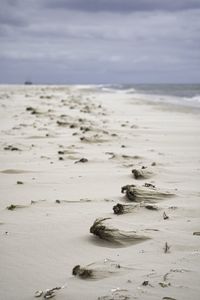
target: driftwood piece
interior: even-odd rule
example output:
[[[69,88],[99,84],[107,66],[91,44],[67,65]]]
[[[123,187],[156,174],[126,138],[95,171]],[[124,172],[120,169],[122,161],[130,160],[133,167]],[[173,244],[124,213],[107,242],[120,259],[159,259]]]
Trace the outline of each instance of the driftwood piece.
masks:
[[[124,193],[126,193],[126,197],[127,197],[129,201],[138,202],[149,202],[153,203],[161,200],[167,198],[165,197],[170,197],[174,195],[168,192],[160,191],[157,190],[157,189],[149,187],[138,187],[134,185],[126,185],[121,188],[121,192]]]
[[[118,245],[125,246],[142,242],[150,238],[150,237],[142,235],[137,234],[136,231],[128,231],[120,230],[116,228],[114,228],[104,223],[104,221],[105,221],[111,218],[100,218],[95,220],[94,224],[92,225],[89,232],[97,236],[101,239],[105,240],[116,245]]]
[[[133,168],[132,173],[135,179],[147,179],[152,177],[153,176],[153,172],[149,171],[146,169],[134,169]]]
[[[123,204],[117,203],[113,208],[114,214],[120,215],[123,214],[130,213],[134,211],[138,208],[141,207],[151,210],[158,210],[158,207],[155,205],[150,204],[146,204],[142,203],[134,205],[130,204]]]

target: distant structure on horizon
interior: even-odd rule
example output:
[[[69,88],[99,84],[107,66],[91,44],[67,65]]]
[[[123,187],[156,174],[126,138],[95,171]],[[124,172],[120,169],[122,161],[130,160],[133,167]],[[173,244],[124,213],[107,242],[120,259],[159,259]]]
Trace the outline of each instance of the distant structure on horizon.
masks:
[[[25,85],[32,85],[32,82],[27,80],[27,81],[24,82]]]

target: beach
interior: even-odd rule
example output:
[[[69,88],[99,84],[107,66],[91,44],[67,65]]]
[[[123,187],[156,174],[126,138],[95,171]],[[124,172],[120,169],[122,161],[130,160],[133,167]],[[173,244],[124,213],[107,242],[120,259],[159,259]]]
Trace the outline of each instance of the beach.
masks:
[[[51,296],[58,300],[71,299],[104,300],[133,299],[150,300],[165,299],[198,300],[200,296],[200,235],[200,192],[199,188],[200,176],[200,109],[168,103],[149,101],[131,93],[100,90],[93,86],[72,85],[68,86],[45,86],[1,85],[0,90],[0,128],[1,132],[0,153],[0,188],[1,192],[0,211],[0,300],[17,300],[46,299]],[[123,206],[132,205],[130,211],[119,215],[113,213],[113,207],[119,203]],[[101,228],[93,234],[90,229],[98,218],[104,219]],[[78,265],[89,272],[72,274],[72,269]]]

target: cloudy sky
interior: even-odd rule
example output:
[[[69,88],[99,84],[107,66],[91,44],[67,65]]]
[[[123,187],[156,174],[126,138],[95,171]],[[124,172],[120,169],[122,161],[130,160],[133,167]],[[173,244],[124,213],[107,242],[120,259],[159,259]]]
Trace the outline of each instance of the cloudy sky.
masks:
[[[0,83],[22,83],[26,80],[31,80],[35,83],[147,83],[169,82],[173,83],[200,82],[200,0],[0,0]]]

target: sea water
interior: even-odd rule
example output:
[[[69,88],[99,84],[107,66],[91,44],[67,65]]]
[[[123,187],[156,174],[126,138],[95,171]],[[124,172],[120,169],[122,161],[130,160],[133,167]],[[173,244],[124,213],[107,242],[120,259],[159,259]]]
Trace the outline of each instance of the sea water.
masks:
[[[105,92],[125,92],[131,94],[136,97],[140,99],[157,102],[161,102],[172,103],[172,104],[188,106],[200,108],[200,84],[119,84],[113,85],[102,85],[98,87]]]

